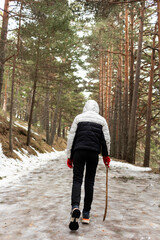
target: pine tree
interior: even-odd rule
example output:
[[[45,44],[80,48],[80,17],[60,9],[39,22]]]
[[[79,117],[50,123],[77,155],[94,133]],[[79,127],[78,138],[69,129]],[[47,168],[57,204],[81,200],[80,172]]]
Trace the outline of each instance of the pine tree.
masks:
[[[144,20],[144,16],[145,2],[142,2],[140,21],[139,37],[138,46],[137,59],[136,72],[134,88],[132,104],[130,121],[129,130],[128,140],[127,157],[127,161],[131,163],[134,162],[134,149],[135,133],[136,115],[137,102],[138,98],[138,92],[140,76],[140,68],[141,64],[142,48],[143,30]]]
[[[9,0],[5,0],[4,6],[3,17],[1,33],[0,46],[0,106],[1,104],[1,96],[3,84],[4,65],[5,63],[6,44],[7,38],[8,26],[9,10]]]

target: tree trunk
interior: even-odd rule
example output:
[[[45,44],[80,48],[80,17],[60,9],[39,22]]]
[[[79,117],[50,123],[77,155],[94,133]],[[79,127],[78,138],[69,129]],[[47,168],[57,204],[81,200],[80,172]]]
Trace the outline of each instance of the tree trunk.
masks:
[[[103,115],[103,53],[101,49],[100,48],[99,63],[99,102],[100,114]]]
[[[103,29],[100,29],[99,32],[99,43],[100,41],[99,46],[100,44],[99,51],[99,101],[100,115],[103,115],[103,102],[104,104],[103,97],[103,86],[104,70],[104,64],[103,66],[104,54],[102,44],[102,37]]]
[[[137,139],[137,134],[138,136],[137,127],[137,120],[136,120],[134,134],[134,145],[133,150],[134,148],[133,155],[133,162],[131,163],[135,164],[135,159],[136,161],[135,157],[136,159],[136,153]]]
[[[157,0],[157,7],[158,21],[158,48],[159,60],[158,64],[159,74],[159,80],[160,78],[160,0]]]
[[[13,151],[13,130],[12,132],[13,118],[14,102],[14,93],[15,77],[15,73],[16,63],[16,59],[19,53],[19,42],[20,36],[21,20],[21,16],[22,6],[22,2],[21,4],[20,12],[19,25],[17,39],[17,52],[18,53],[14,54],[13,63],[12,80],[11,94],[11,98],[10,115],[9,132],[9,148],[12,153]],[[9,2],[5,1],[8,2],[4,4],[9,4]],[[3,75],[2,78],[3,80]],[[8,25],[8,22],[7,23]]]
[[[134,142],[134,137],[135,121],[136,123],[135,119],[137,106],[138,92],[139,87],[140,71],[141,61],[142,49],[143,31],[144,16],[145,2],[142,2],[141,5],[142,5],[141,8],[140,25],[139,33],[138,48],[137,56],[136,73],[135,82],[133,96],[131,112],[131,115],[129,129],[128,143],[127,156],[127,161],[131,163],[133,162],[133,158],[134,148],[133,150]]]
[[[124,103],[124,123],[123,140],[123,159],[126,159],[127,152],[128,136],[128,76],[129,58],[129,41],[128,24],[128,7],[126,7],[125,14],[125,86]]]
[[[121,82],[122,80],[122,55],[119,56],[118,77],[118,136],[117,153],[117,157],[118,159],[122,159],[122,88],[121,90],[122,86]],[[120,44],[120,53],[122,50],[122,44]]]
[[[48,78],[47,80],[46,93],[45,108],[45,122],[46,136],[46,141],[48,145],[49,143],[49,89]]]
[[[116,84],[115,91],[115,102],[114,107],[113,122],[112,127],[111,142],[111,156],[115,157],[116,155],[116,136],[117,130],[116,132],[117,128],[117,123],[118,107],[118,79]]]
[[[58,137],[61,137],[61,127],[62,113],[60,109],[59,119],[58,132]]]
[[[131,14],[130,19],[131,23],[130,24],[131,33],[130,42],[130,76],[129,87],[130,91],[129,96],[129,117],[131,113],[132,100],[133,96],[134,80],[134,47],[133,42],[134,44],[133,39],[133,33],[134,17],[133,10],[131,7],[130,14]]]
[[[56,107],[54,112],[54,116],[53,119],[51,132],[50,143],[51,147],[53,145],[54,139],[56,132],[57,117],[58,115],[59,107],[61,99],[62,89],[62,80],[60,80],[60,83],[59,88],[57,94],[57,98]]]
[[[62,135],[64,139],[65,137],[65,128],[63,128],[63,135]]]
[[[11,101],[10,112],[10,116],[9,131],[9,148],[12,153],[13,151],[13,133],[12,129],[13,121],[13,117],[14,101],[14,89],[15,79],[15,75],[16,59],[16,54],[13,59],[13,65],[12,76],[12,80],[11,95]]]
[[[28,124],[27,139],[27,146],[31,145],[30,144],[31,127],[32,121],[33,111],[35,100],[36,89],[37,85],[38,76],[38,72],[39,56],[39,42],[38,45],[36,60],[35,69],[34,78],[33,91],[31,105],[30,111]]]
[[[7,110],[7,82],[9,79],[9,72],[7,69],[7,74],[5,82],[5,86],[4,99],[3,106],[3,110],[6,114]]]
[[[2,28],[1,31],[0,48],[0,107],[1,105],[1,96],[3,84],[4,65],[5,63],[5,49],[7,38],[8,24],[9,12],[8,14],[9,8],[9,0],[5,0],[3,16]]]
[[[103,103],[102,105],[103,107],[103,112],[102,110],[103,116],[104,118],[105,116],[105,111],[106,111],[105,107],[105,103],[106,89],[106,56],[104,53],[103,58],[103,79],[102,83],[103,93],[102,99]]]
[[[109,52],[107,57],[106,72],[106,88],[105,103],[105,118],[108,123],[108,109],[109,111],[108,106],[108,101],[109,87]]]
[[[151,60],[151,68],[150,75],[149,90],[148,94],[147,111],[147,119],[146,136],[145,150],[144,159],[144,167],[149,167],[150,155],[150,148],[151,130],[151,113],[152,95],[152,90],[154,75],[155,57],[155,41],[157,29],[157,24],[155,27],[155,33],[153,39],[152,53]]]
[[[111,97],[112,83],[112,53],[110,53],[109,64],[109,85],[108,90],[109,88],[108,95],[108,116],[109,114],[108,119],[108,124],[110,128],[112,116],[111,105]],[[111,52],[113,52],[113,47],[111,47]]]

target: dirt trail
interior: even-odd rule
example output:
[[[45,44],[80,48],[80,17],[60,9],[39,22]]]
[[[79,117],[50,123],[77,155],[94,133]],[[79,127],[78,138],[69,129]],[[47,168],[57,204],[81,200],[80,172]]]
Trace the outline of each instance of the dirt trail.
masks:
[[[103,217],[105,201],[105,169],[102,161],[100,161],[97,172],[95,187],[94,200],[92,207],[92,218],[89,226],[80,224],[80,229],[76,232],[71,232],[68,227],[70,208],[70,197],[72,177],[72,171],[66,167],[66,156],[63,152],[60,158],[49,162],[40,168],[35,170],[24,176],[18,181],[12,183],[5,187],[1,187],[0,192],[0,240],[62,240],[68,240],[72,239],[79,240],[89,240],[87,239],[98,240],[102,239],[111,240],[125,240],[129,239],[138,240],[160,240],[160,189],[159,185],[160,179],[159,175],[143,172],[138,172],[123,168],[111,167],[109,173],[109,197],[108,214],[105,222],[102,221]],[[83,202],[83,187],[82,190],[82,198],[81,209]]]

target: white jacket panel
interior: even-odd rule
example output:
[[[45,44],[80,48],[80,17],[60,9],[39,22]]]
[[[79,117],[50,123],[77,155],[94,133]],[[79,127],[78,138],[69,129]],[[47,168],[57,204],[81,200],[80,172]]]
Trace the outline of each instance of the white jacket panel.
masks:
[[[83,110],[83,113],[78,115],[77,115],[72,124],[69,135],[68,134],[67,145],[67,156],[69,159],[71,155],[71,151],[73,143],[77,128],[78,123],[83,122],[91,122],[99,124],[102,126],[102,129],[106,143],[108,151],[108,154],[110,154],[110,135],[106,119],[99,115],[99,108],[97,103],[93,100],[88,100]]]

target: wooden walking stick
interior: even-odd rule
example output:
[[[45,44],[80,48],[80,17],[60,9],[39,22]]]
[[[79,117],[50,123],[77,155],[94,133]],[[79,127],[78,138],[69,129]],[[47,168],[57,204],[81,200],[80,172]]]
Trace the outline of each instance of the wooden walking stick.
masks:
[[[108,165],[106,165],[106,196],[105,209],[103,219],[104,222],[107,214],[108,200]]]

